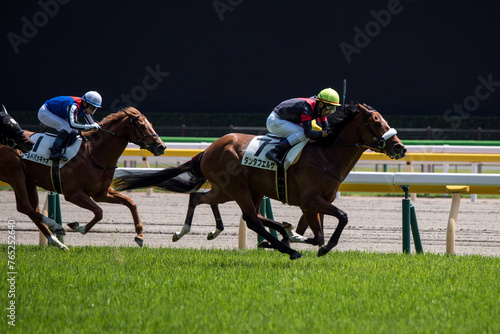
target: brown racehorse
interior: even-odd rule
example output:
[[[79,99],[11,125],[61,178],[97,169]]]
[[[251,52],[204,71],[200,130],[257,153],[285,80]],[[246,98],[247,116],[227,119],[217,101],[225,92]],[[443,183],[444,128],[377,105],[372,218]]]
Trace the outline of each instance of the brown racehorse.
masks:
[[[142,148],[147,149],[157,156],[164,153],[165,145],[156,133],[148,119],[133,107],[128,107],[104,118],[100,124],[101,129],[82,133],[84,140],[76,156],[60,169],[63,193],[67,201],[93,212],[95,217],[83,227],[77,223],[67,224],[73,229],[85,235],[96,223],[102,219],[103,211],[95,202],[117,203],[127,206],[132,214],[137,235],[135,240],[141,247],[143,242],[143,228],[134,202],[110,187],[118,159],[130,141],[137,144]],[[50,167],[31,161],[23,159],[15,150],[5,146],[0,148],[0,180],[10,184],[15,193],[18,211],[29,216],[50,243],[62,249],[68,249],[65,245],[59,242],[50,231],[48,227],[54,228],[56,234],[64,234],[64,230],[51,219],[43,216],[39,213],[37,186],[53,192],[54,190],[51,180]]]
[[[320,248],[318,255],[324,255],[336,245],[343,230],[348,221],[346,213],[331,204],[335,198],[339,186],[349,173],[366,149],[387,154],[392,158],[399,159],[405,157],[406,149],[402,143],[379,112],[364,104],[350,104],[344,111],[333,114],[329,119],[333,124],[331,135],[320,141],[306,145],[299,161],[288,169],[288,204],[301,207],[303,214],[303,220],[313,231],[315,237],[308,242],[318,245],[324,245],[323,222],[323,215],[331,215],[339,220],[338,226],[327,245]],[[255,211],[264,195],[274,199],[278,198],[276,189],[274,172],[241,165],[243,153],[254,136],[241,134],[229,134],[219,139],[189,162],[177,167],[170,168],[154,173],[130,172],[116,179],[117,189],[127,189],[154,186],[179,192],[189,192],[197,190],[207,179],[213,188],[207,193],[192,194],[186,223],[190,223],[195,206],[201,204],[211,204],[217,219],[216,205],[232,200],[236,201],[242,210],[244,219],[248,227],[266,239],[273,247],[295,259],[301,257],[300,253],[287,246],[288,236],[282,225],[260,216]],[[274,228],[283,235],[283,243],[276,239],[265,229],[264,225]],[[190,178],[182,177],[186,171]],[[302,233],[306,228],[300,225]]]
[[[24,132],[19,125],[8,113],[4,106],[2,104],[2,110],[0,110],[0,145],[6,145],[11,147],[15,149],[18,149],[25,153],[29,152],[32,148],[34,144]]]

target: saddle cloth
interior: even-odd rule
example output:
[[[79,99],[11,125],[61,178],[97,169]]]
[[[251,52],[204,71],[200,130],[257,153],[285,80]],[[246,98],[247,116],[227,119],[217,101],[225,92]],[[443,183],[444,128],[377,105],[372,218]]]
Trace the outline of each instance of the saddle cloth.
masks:
[[[273,161],[265,157],[266,153],[277,145],[282,138],[268,135],[263,136],[255,136],[252,140],[245,151],[242,161],[242,165],[263,169],[277,171],[277,164]],[[285,171],[292,165],[297,162],[303,149],[308,141],[306,140],[294,145],[287,153],[284,163],[284,167]]]
[[[56,135],[48,133],[35,133],[30,137],[35,144],[33,147],[32,151],[23,154],[22,159],[28,160],[42,164],[48,166],[52,166],[52,160],[49,159],[50,153],[50,146],[51,148],[56,138]],[[78,152],[80,148],[82,141],[81,137],[77,136],[76,140],[64,150],[64,154],[68,160],[60,160],[59,167],[63,166],[75,156]]]

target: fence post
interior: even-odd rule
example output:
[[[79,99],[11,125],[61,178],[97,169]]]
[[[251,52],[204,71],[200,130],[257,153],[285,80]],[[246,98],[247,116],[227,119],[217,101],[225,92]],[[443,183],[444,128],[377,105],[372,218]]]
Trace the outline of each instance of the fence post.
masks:
[[[409,186],[400,186],[405,192],[405,197],[402,201],[402,237],[403,253],[407,254],[411,253],[410,236],[410,199],[408,198],[408,194]]]
[[[274,220],[274,217],[272,211],[271,203],[269,198],[268,197],[264,197],[261,203],[260,210],[260,214],[265,217],[270,218],[268,219]],[[277,239],[278,239],[277,231],[273,229],[269,229],[270,233]],[[258,245],[263,242],[266,240],[262,237],[263,236],[258,235]]]
[[[247,227],[246,222],[243,218],[243,214],[240,219],[239,227],[239,231],[238,248],[241,249],[246,249],[247,247]]]
[[[447,228],[446,247],[446,254],[455,254],[455,230],[459,209],[460,204],[461,194],[469,191],[470,187],[468,186],[446,186],[446,190],[452,193],[452,204],[449,215]]]
[[[413,204],[410,204],[410,218],[411,229],[413,237],[415,248],[417,253],[423,254],[423,249],[420,237],[417,220],[415,208]]]
[[[58,224],[62,227],[62,221],[60,205],[59,194],[57,193],[52,192],[52,193],[48,195],[48,218],[52,219]],[[64,236],[60,235],[57,235],[57,237],[61,243],[64,243]]]

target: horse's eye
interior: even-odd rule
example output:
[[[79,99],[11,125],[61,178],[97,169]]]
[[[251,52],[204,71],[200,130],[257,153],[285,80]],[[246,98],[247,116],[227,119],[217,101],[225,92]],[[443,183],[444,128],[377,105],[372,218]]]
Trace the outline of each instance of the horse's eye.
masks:
[[[375,122],[375,126],[378,128],[382,126],[381,122]]]

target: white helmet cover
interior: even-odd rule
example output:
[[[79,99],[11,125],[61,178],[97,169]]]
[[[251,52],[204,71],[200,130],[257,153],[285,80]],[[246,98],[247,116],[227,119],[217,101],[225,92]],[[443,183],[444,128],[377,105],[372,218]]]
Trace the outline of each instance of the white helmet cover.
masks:
[[[102,98],[100,94],[98,92],[94,91],[88,91],[83,95],[82,99],[88,103],[96,107],[100,108],[102,104]]]

